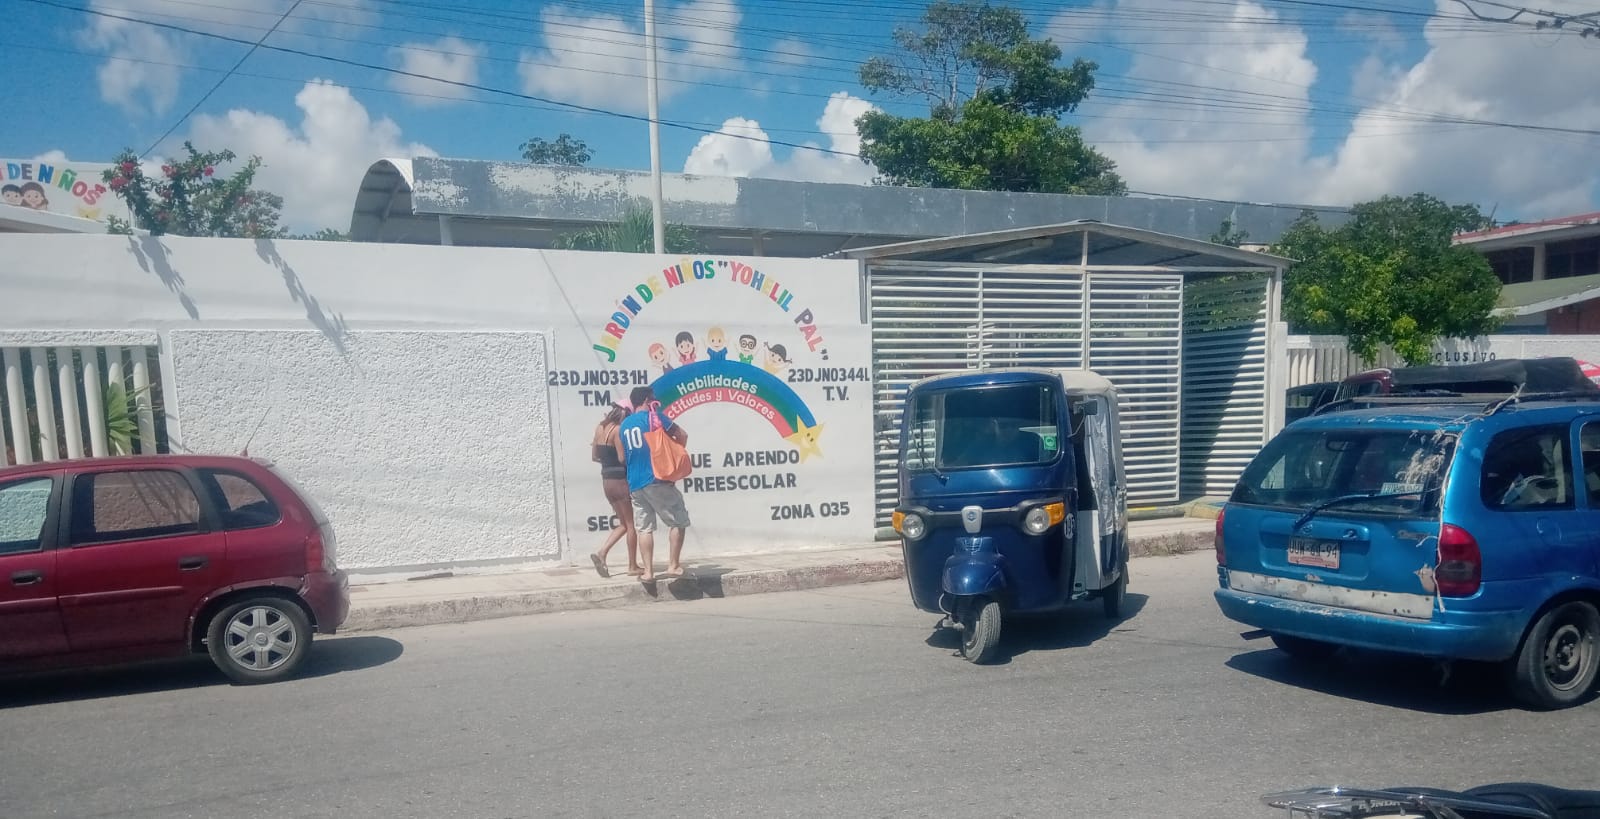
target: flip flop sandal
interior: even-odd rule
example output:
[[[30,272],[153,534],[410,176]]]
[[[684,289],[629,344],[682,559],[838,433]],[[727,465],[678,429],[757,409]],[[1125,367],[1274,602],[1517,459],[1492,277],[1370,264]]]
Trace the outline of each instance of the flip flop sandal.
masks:
[[[599,576],[603,578],[610,578],[610,573],[605,561],[599,555],[591,553],[591,560]]]

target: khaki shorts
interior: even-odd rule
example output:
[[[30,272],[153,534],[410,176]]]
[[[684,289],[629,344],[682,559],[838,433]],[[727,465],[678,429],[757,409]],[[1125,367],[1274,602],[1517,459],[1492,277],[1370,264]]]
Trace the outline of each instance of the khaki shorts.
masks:
[[[656,531],[658,519],[669,528],[689,528],[690,522],[682,494],[673,483],[655,482],[631,494],[637,531],[641,533],[650,533]]]

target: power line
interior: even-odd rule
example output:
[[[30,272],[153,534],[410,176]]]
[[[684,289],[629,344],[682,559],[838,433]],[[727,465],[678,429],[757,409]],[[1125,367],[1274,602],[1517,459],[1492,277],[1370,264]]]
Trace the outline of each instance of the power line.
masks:
[[[265,44],[263,39],[256,42],[181,26],[124,16],[47,0],[27,0],[36,4],[169,30],[217,40],[244,44],[267,50],[290,54],[401,76],[406,76],[438,83],[541,103],[559,109],[637,121],[649,121],[642,116],[471,83],[437,78],[413,72],[305,50]],[[702,134],[721,134],[733,138],[859,159],[857,154],[811,145],[726,132],[676,121],[660,120],[663,125]],[[1464,125],[1487,125],[1525,130],[1579,134],[1587,136],[1600,135],[1600,131],[1445,118],[1438,121]],[[1129,191],[1136,194],[1152,196],[1166,195],[1140,191]],[[1203,197],[1184,197],[1198,200],[1228,202],[1231,200],[1214,200]]]
[[[604,115],[640,122],[649,122],[646,116],[611,110],[467,82],[434,77],[411,71],[368,63],[336,56],[258,42],[258,48],[305,57],[375,71],[426,80],[431,82],[538,102],[564,109]],[[47,0],[24,0],[31,3],[160,28],[222,41],[251,45],[251,41],[171,24],[139,19]],[[773,140],[767,140],[772,144],[859,159],[857,154],[810,145]],[[703,134],[719,133],[718,131],[668,120],[657,120],[662,125]],[[737,138],[759,141],[753,137],[737,134],[725,134]]]
[[[1132,144],[1155,145],[1184,144],[1244,144],[1306,141],[1311,142],[1377,138],[1456,131],[1469,126],[1443,126],[1347,135],[1229,138],[1166,138],[1119,140],[1097,140],[1095,144]],[[340,82],[340,86],[349,89],[416,99],[424,99],[542,111],[563,111],[559,107],[535,103],[522,103],[405,90]],[[104,56],[111,61],[179,68],[214,73],[222,73],[226,70],[207,66],[122,56]],[[0,47],[85,56],[103,56],[95,52],[0,40]],[[1264,128],[1306,127],[1302,123],[1262,120],[1211,120],[1206,124],[1243,125]],[[835,131],[767,126],[760,128],[767,132],[814,134],[829,137],[858,135],[856,131]],[[234,71],[233,76],[302,85],[306,82],[304,77]],[[1192,119],[1096,115],[1095,120],[1123,119],[1140,122],[1194,123]],[[720,130],[722,123],[680,120],[684,124]],[[571,112],[589,116],[610,115],[587,112]]]
[[[1147,101],[1156,104],[1195,107],[1203,104],[1206,108],[1261,112],[1280,110],[1286,113],[1308,113],[1315,116],[1323,111],[1302,103],[1298,99],[1249,90],[1180,83],[1149,78],[1148,83],[1182,85],[1225,97],[1254,96],[1287,101],[1295,104],[1268,103],[1264,104],[1219,101],[1213,97],[1201,98],[1150,91],[1145,89],[1117,89],[1102,83],[1097,98],[1132,102]],[[1370,109],[1359,109],[1347,106],[1334,106],[1332,113],[1345,116],[1364,115],[1373,119],[1427,123],[1479,124],[1539,131],[1539,126],[1471,120],[1400,106],[1386,101],[1368,100],[1377,109],[1392,109],[1396,114]],[[634,78],[641,76],[630,72],[571,66],[562,64],[494,57],[414,45],[403,45],[327,35],[304,34],[297,32],[284,32],[293,35],[348,42],[404,48],[423,52],[466,57],[478,57],[498,61],[536,64],[556,70]],[[1158,54],[1112,45],[1107,46],[1119,50],[1264,81],[1280,82],[1295,88],[1309,88],[1300,84],[1268,78]],[[746,86],[680,78],[663,78],[670,83],[745,90]],[[770,89],[770,93],[824,99],[833,95],[783,89]],[[358,23],[341,22],[336,24],[421,34],[431,33],[399,28]],[[200,7],[224,8],[197,0],[167,0],[167,2]],[[583,40],[624,45],[637,45],[631,41],[579,37]],[[401,0],[381,0],[397,5],[436,8],[425,4]],[[796,73],[779,74],[772,72],[749,71],[750,74],[794,78]],[[501,40],[477,39],[476,42],[521,45],[513,42]],[[665,61],[674,64],[717,70],[702,64]],[[589,28],[615,33],[613,29],[583,26]],[[318,0],[309,0],[314,5],[332,5]],[[551,47],[551,51],[575,51]],[[174,17],[154,12],[151,16]],[[1096,98],[1092,97],[1085,104],[1094,104]],[[806,77],[823,81],[832,80],[816,77]],[[245,28],[256,28],[248,25],[238,25]],[[441,18],[421,18],[435,21]]]
[[[226,72],[176,121],[159,137],[138,156],[142,159],[146,156],[168,137],[217,91],[228,78],[242,66],[244,62],[260,48],[262,43],[283,24],[301,3],[303,0],[295,0],[277,20],[239,59],[232,68]]]
[[[1477,20],[1485,22],[1503,24],[1515,23],[1524,15],[1541,18],[1531,23],[1522,23],[1540,30],[1548,29],[1563,30],[1570,24],[1575,27],[1567,29],[1583,38],[1600,37],[1600,11],[1574,15],[1513,5],[1495,0],[1455,0],[1461,5]],[[1492,17],[1479,12],[1472,2],[1512,12],[1507,16]]]

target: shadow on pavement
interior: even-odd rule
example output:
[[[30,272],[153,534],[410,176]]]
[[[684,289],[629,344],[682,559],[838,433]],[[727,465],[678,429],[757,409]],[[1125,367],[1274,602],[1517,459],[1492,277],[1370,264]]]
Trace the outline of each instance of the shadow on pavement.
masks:
[[[1516,709],[1494,664],[1457,662],[1445,678],[1441,665],[1423,658],[1344,648],[1327,660],[1295,659],[1266,643],[1264,648],[1235,655],[1225,663],[1229,668],[1260,678],[1329,695],[1425,713],[1445,715],[1469,715]]]
[[[670,579],[664,578],[667,591],[675,600],[694,600],[725,597],[722,578],[734,569],[730,567],[709,563],[696,563],[689,567],[689,574],[683,577]]]
[[[189,657],[102,668],[42,672],[0,679],[0,709],[51,703],[226,685],[231,683],[204,654]],[[395,661],[403,652],[402,643],[387,637],[361,635],[313,641],[310,654],[297,674],[285,683],[377,667]]]
[[[1000,639],[995,657],[985,665],[1006,665],[1017,655],[1037,651],[1052,651],[1087,646],[1105,637],[1141,611],[1148,601],[1148,595],[1126,592],[1121,616],[1115,620],[1104,617],[1099,600],[1079,601],[1062,612],[1046,615],[1012,615],[1003,620]],[[925,641],[933,647],[959,652],[961,637],[956,629],[936,629]]]

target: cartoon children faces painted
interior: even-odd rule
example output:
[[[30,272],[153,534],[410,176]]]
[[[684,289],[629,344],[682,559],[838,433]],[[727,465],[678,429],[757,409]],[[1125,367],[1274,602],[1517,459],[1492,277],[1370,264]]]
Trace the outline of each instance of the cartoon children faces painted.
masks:
[[[788,359],[786,349],[782,344],[766,345],[765,360],[762,367],[769,373],[776,375],[793,362]]]
[[[726,335],[721,327],[713,327],[708,330],[706,338],[706,345],[707,359],[713,361],[726,361],[729,353],[726,341]]]
[[[674,343],[679,355],[679,365],[694,363],[697,357],[696,352],[696,346],[692,334],[687,331],[681,331],[676,335]]]
[[[44,188],[38,182],[26,182],[21,187],[21,202],[22,206],[37,210],[44,210],[48,208],[49,204],[44,192]]]

